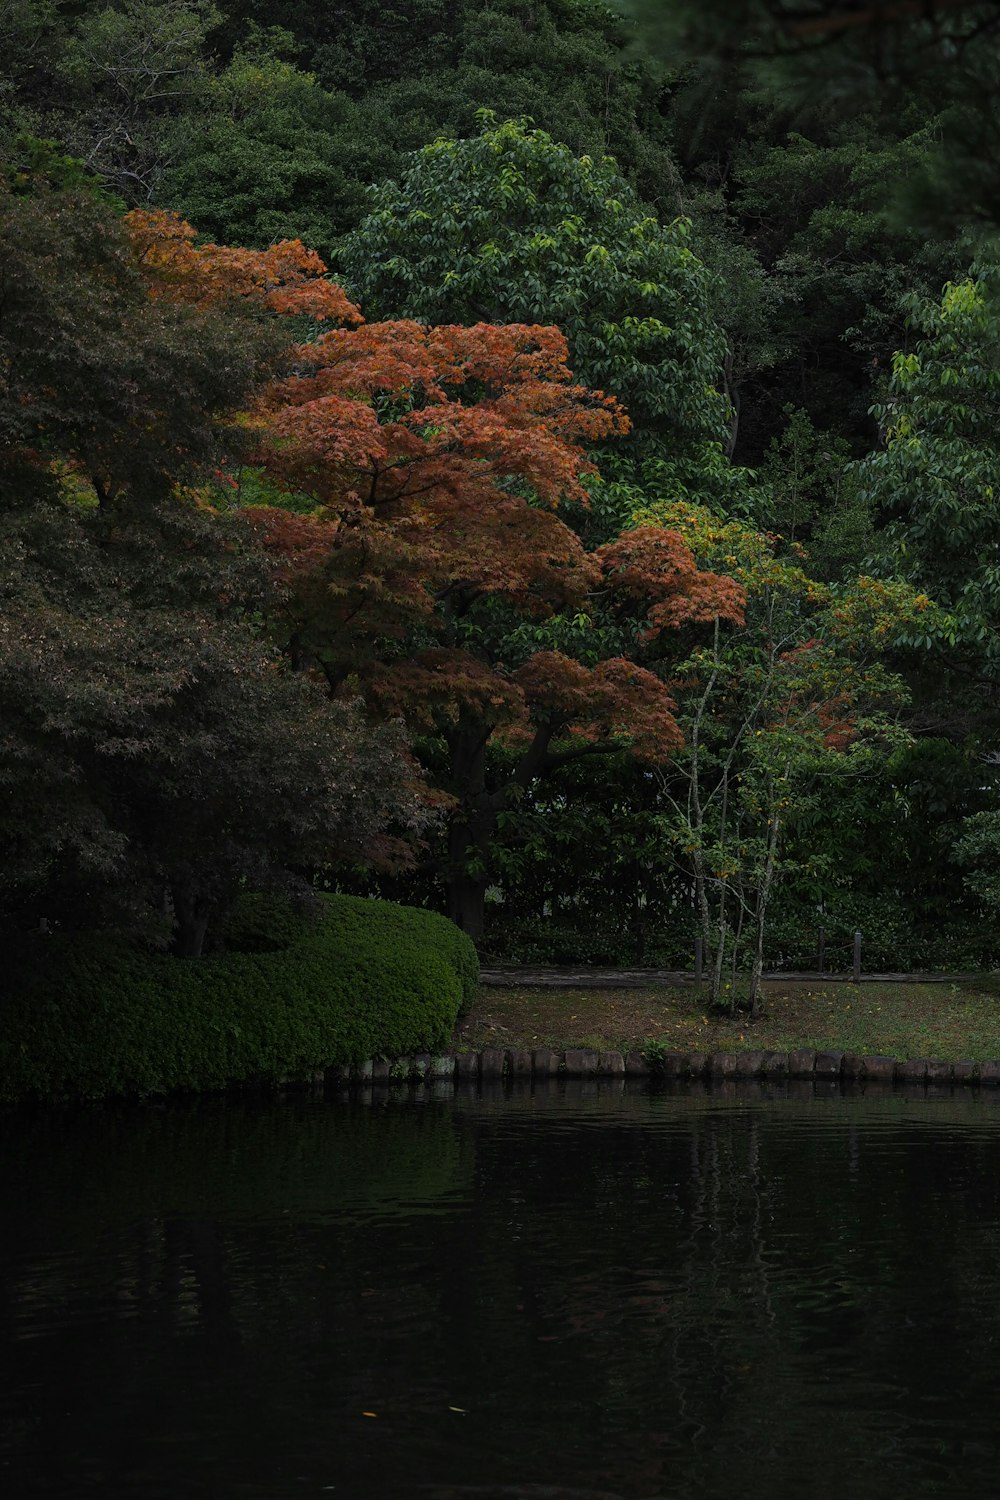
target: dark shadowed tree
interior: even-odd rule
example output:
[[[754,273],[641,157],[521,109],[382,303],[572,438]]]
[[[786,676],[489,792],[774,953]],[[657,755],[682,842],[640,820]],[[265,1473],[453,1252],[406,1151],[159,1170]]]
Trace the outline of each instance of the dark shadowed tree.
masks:
[[[275,878],[281,870],[393,854],[383,831],[391,816],[412,828],[421,822],[398,730],[367,728],[350,705],[333,705],[308,675],[289,672],[262,634],[263,611],[275,593],[270,569],[227,508],[214,474],[241,439],[232,412],[251,396],[286,341],[264,304],[292,294],[298,250],[289,248],[282,278],[271,255],[255,297],[251,259],[207,252],[185,283],[178,242],[159,243],[146,224],[126,228],[92,196],[46,191],[0,198],[0,337],[3,527],[0,542],[0,693],[4,710],[0,748],[2,905],[8,917],[54,916],[85,925],[114,918],[149,929],[159,913],[173,926],[176,949],[192,956],[243,880]]]

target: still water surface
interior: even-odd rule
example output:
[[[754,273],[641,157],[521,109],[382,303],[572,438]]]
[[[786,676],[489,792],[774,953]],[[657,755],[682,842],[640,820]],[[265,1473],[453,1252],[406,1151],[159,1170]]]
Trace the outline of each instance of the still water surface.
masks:
[[[413,1102],[233,1104],[5,1117],[0,1123],[0,1492],[9,1500],[287,1500],[326,1495],[336,1500],[487,1500],[597,1492],[635,1499],[969,1496],[1000,1492],[1000,1098],[804,1095],[755,1088],[651,1094],[633,1088],[570,1085],[548,1091]]]

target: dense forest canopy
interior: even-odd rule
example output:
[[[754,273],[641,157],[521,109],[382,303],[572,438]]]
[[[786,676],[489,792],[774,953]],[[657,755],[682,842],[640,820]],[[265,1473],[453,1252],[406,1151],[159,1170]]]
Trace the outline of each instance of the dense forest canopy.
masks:
[[[1000,148],[983,90],[996,74],[1000,29],[994,5],[803,7],[753,0],[610,7],[595,0],[268,0],[9,0],[0,13],[4,481],[0,901],[6,923],[120,924],[194,954],[245,884],[343,885],[444,905],[481,942],[512,955],[685,959],[700,929],[718,973],[808,951],[817,925],[845,936],[858,922],[887,964],[989,961],[997,805],[997,392],[1000,388],[994,238],[1000,216]]]

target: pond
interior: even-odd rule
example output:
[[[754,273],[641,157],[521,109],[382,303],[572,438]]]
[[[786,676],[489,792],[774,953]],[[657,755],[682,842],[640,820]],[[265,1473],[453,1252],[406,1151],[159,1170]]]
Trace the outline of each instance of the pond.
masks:
[[[298,1500],[506,1500],[596,1493],[638,1499],[951,1496],[995,1493],[1000,1440],[1000,1096],[845,1094],[836,1089],[693,1086],[662,1094],[609,1082],[446,1098],[213,1103],[5,1116],[3,1122],[0,1308],[0,1493],[74,1500]]]

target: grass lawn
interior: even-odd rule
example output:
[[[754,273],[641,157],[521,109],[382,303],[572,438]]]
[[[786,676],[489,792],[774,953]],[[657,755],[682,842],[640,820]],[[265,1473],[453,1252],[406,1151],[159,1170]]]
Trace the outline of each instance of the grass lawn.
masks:
[[[708,1017],[696,987],[625,989],[480,988],[478,1001],[458,1025],[454,1040],[455,1049],[569,1047],[634,1051],[655,1040],[672,1052],[731,1051],[754,1048],[784,1052],[800,1047],[892,1056],[981,1061],[1000,1059],[1000,989],[994,976],[980,980],[962,984],[836,983],[769,982],[766,986],[765,1016],[755,1022]]]

